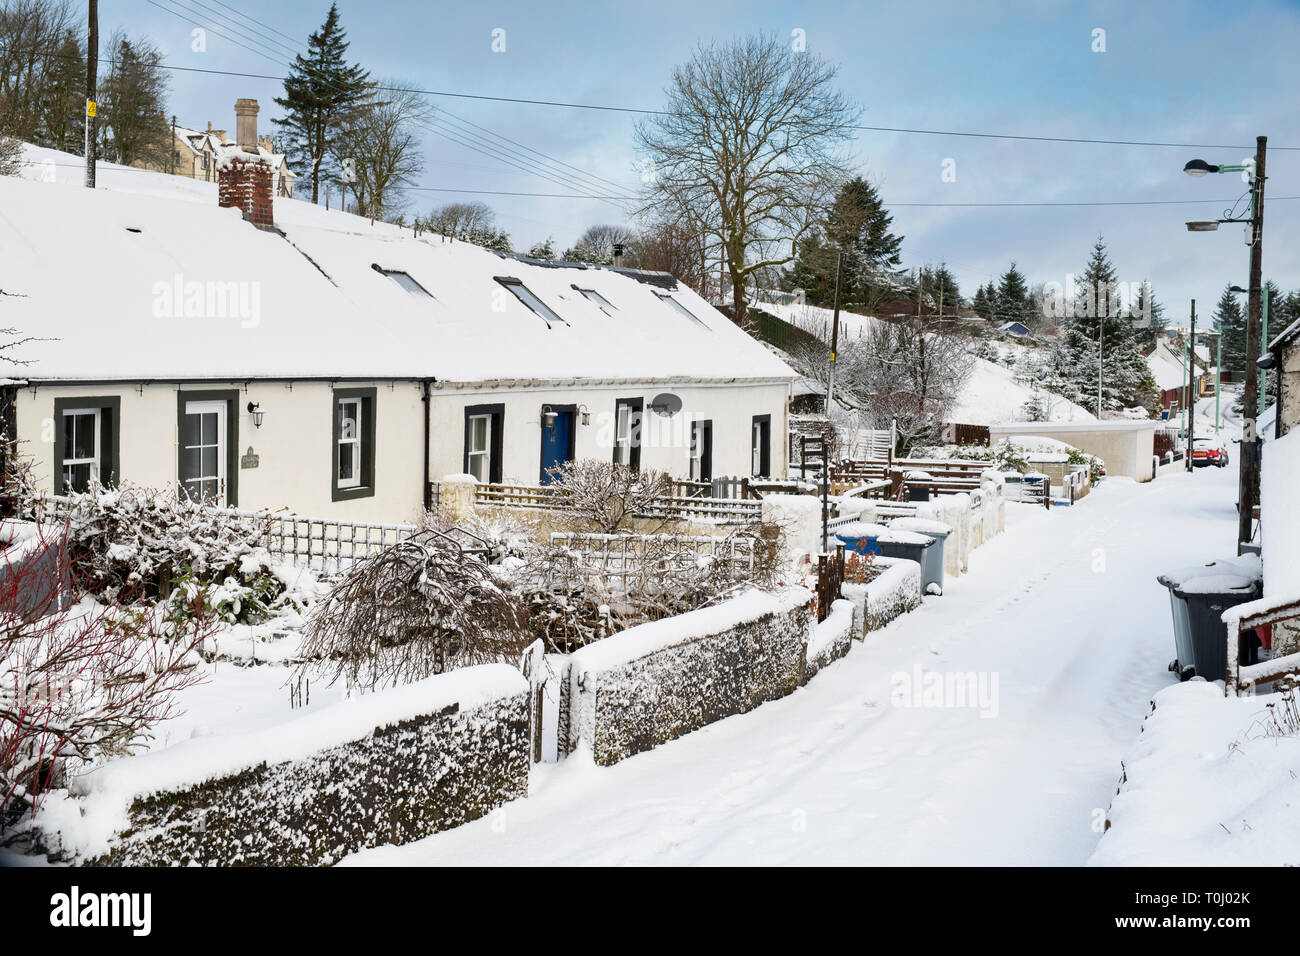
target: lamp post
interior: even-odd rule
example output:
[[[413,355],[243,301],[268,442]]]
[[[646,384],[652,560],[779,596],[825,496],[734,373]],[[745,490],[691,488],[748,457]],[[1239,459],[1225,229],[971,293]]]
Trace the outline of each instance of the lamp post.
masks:
[[[1262,309],[1262,238],[1267,137],[1259,135],[1253,164],[1215,165],[1195,158],[1185,165],[1184,171],[1197,178],[1211,173],[1245,172],[1251,185],[1250,215],[1246,218],[1226,218],[1218,220],[1187,222],[1188,231],[1215,231],[1222,222],[1242,222],[1248,225],[1247,241],[1250,249],[1249,297],[1246,350],[1246,378],[1243,399],[1242,439],[1240,456],[1238,554],[1242,545],[1251,540],[1254,508],[1258,499],[1259,463],[1256,421],[1260,404],[1259,371],[1256,363],[1259,356]]]

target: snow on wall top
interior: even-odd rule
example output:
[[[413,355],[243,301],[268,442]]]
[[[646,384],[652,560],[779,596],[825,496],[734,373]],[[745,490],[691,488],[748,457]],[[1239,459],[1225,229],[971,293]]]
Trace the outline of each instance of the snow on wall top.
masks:
[[[528,684],[517,669],[502,662],[465,668],[347,700],[259,730],[238,734],[197,737],[166,749],[117,759],[71,781],[71,789],[79,795],[102,794],[116,796],[126,804],[136,797],[191,786],[257,766],[305,758],[315,752],[362,739],[377,729],[422,716],[434,714],[455,703],[464,711],[527,691]]]
[[[732,380],[792,381],[795,372],[685,286],[674,283],[671,295],[701,322],[696,324],[658,296],[666,277],[592,268],[543,266],[400,228],[286,198],[276,198],[274,216],[283,237],[245,223],[237,211],[216,206],[216,185],[104,163],[98,166],[98,189],[84,189],[78,157],[29,146],[25,177],[0,177],[0,289],[0,325],[52,340],[24,345],[30,380],[242,379],[260,377],[432,377],[446,382],[601,380],[653,381]],[[517,278],[564,321],[548,324],[494,278]],[[373,266],[409,274],[429,295],[414,293]],[[573,286],[597,291],[613,306],[611,316]]]

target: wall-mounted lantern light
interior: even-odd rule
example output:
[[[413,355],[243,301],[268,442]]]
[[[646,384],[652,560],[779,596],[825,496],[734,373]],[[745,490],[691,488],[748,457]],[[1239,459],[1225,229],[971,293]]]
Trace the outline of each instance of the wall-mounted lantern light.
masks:
[[[541,411],[542,423],[545,428],[552,428],[555,422],[557,414],[548,404],[543,404]]]
[[[585,404],[579,405],[580,420],[581,424],[585,426],[590,424],[590,414],[589,410]]]
[[[254,422],[255,428],[260,429],[263,423],[264,413],[260,407],[260,403],[256,403],[250,401],[247,406],[247,411],[252,414]]]

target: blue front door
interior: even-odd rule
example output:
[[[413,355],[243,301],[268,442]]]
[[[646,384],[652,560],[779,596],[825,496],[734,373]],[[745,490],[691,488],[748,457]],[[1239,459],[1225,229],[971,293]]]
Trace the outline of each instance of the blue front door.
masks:
[[[552,425],[543,425],[541,464],[541,483],[545,485],[553,483],[555,479],[549,470],[570,460],[573,442],[573,411],[556,411]]]

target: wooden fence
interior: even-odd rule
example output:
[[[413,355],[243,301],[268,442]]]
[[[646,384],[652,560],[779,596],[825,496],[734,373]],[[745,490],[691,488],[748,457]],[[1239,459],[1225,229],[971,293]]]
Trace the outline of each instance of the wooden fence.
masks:
[[[671,494],[653,499],[653,505],[646,517],[709,521],[726,524],[745,523],[758,520],[761,515],[761,502],[755,498],[730,498],[684,494]],[[551,487],[501,484],[478,484],[475,493],[475,506],[527,509],[566,510],[573,506],[568,495],[560,489]],[[674,490],[691,491],[700,490],[677,484]]]
[[[384,524],[304,517],[288,514],[270,514],[230,509],[235,514],[267,521],[266,530],[256,544],[265,548],[274,557],[328,575],[338,574],[356,562],[375,555],[409,537],[418,530],[414,525]]]

